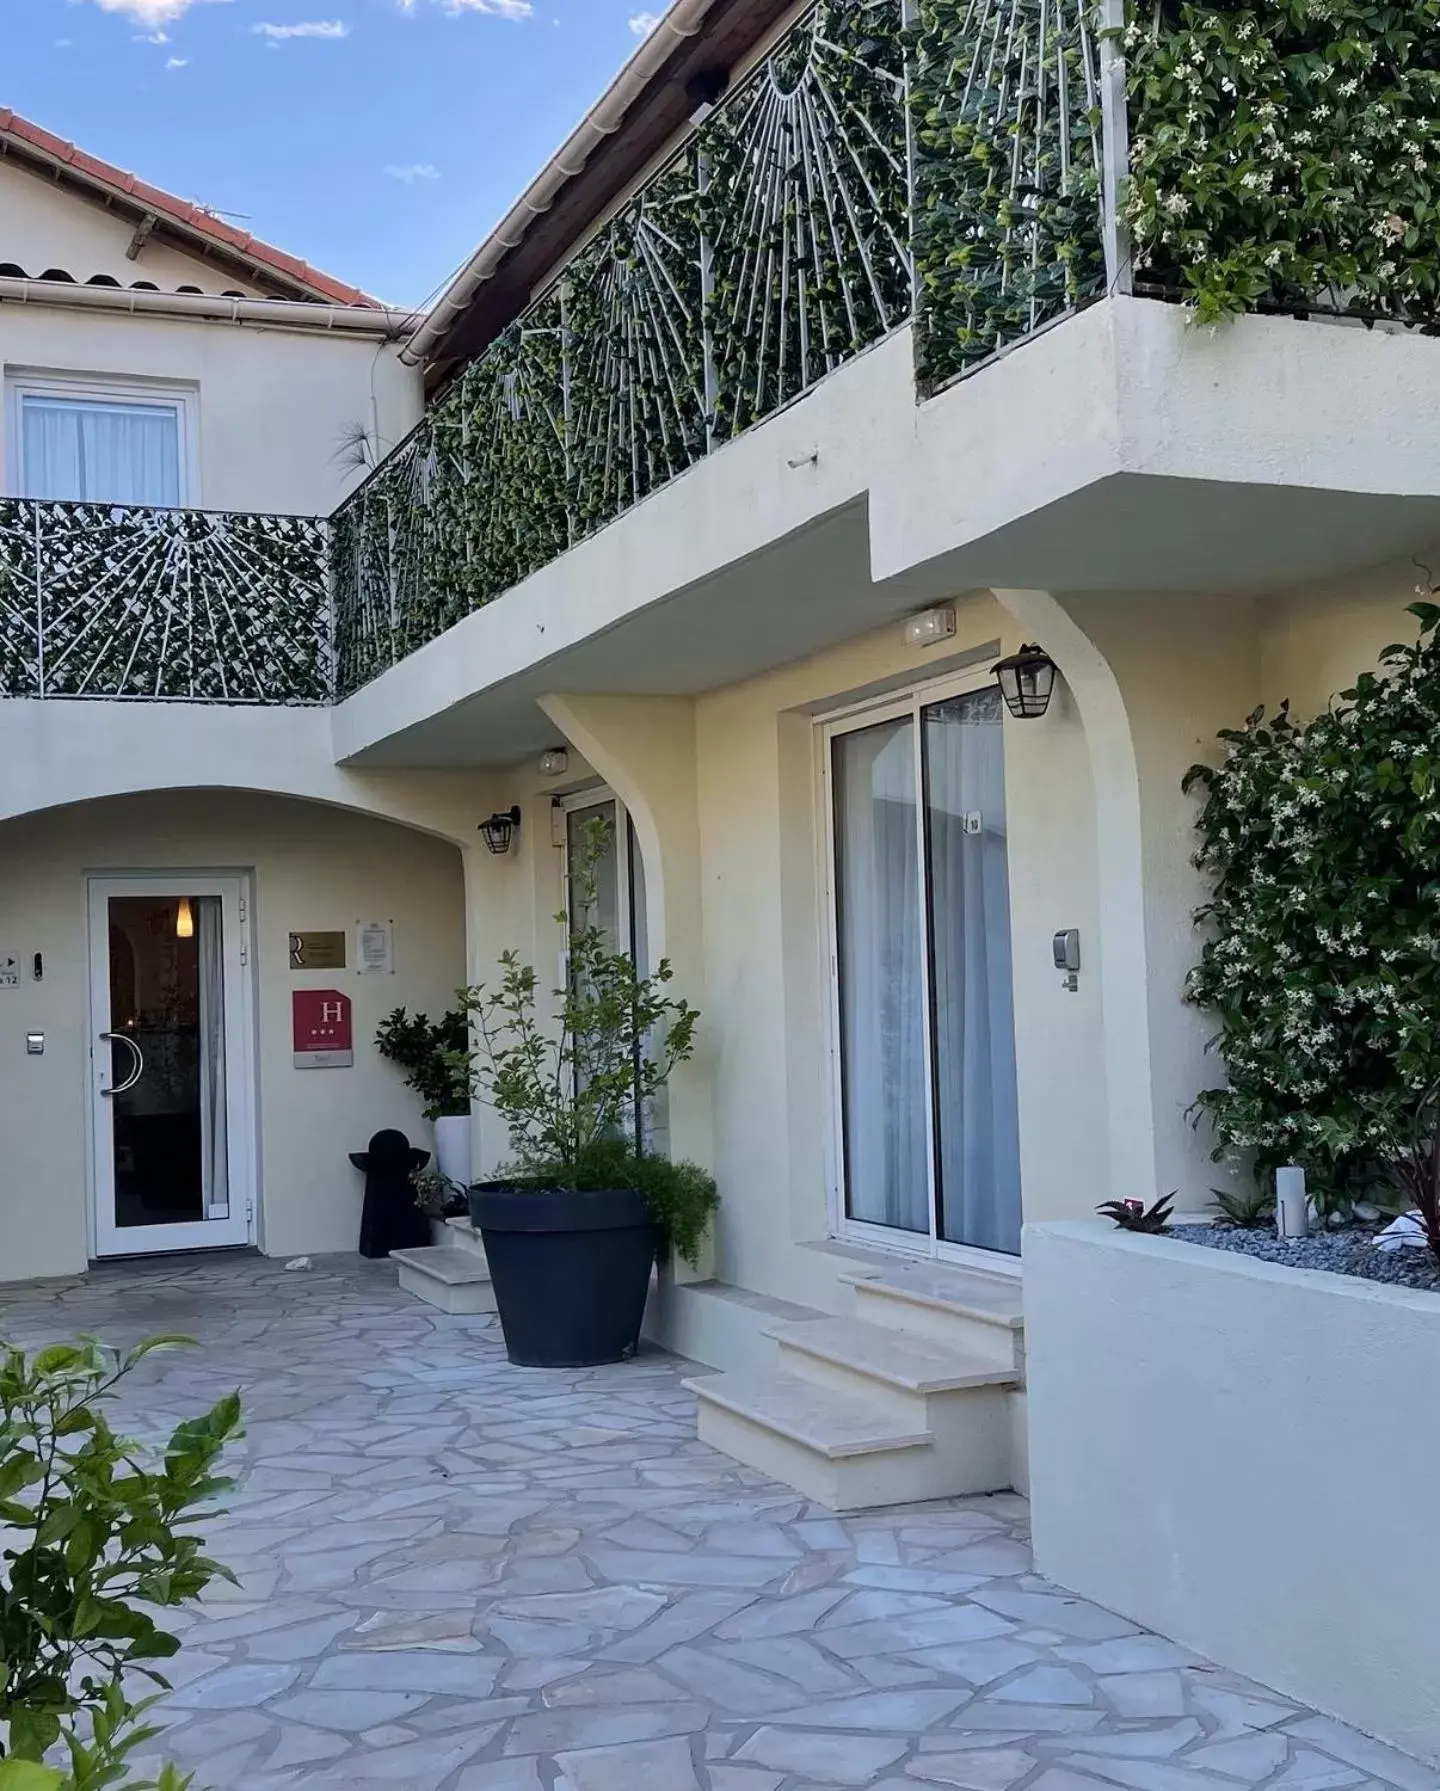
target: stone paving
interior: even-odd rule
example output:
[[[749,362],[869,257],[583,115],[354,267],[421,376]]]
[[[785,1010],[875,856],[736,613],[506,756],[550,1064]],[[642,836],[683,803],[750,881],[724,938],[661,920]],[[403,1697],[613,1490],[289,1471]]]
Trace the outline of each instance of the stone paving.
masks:
[[[0,1333],[26,1344],[86,1329],[121,1342],[158,1330],[187,1332],[201,1347],[147,1364],[126,1420],[148,1435],[239,1384],[249,1413],[240,1484],[209,1540],[242,1581],[181,1620],[186,1647],[173,1666],[164,1753],[197,1772],[197,1786],[422,1791],[1035,1791],[1440,1790],[1440,1775],[1050,1586],[1031,1572],[1024,1501],[1010,1494],[841,1519],[698,1443],[681,1363],[659,1354],[600,1372],[527,1372],[507,1365],[493,1319],[444,1317],[400,1294],[388,1266],[322,1258],[309,1274],[237,1257],[106,1269],[83,1280],[0,1290]]]

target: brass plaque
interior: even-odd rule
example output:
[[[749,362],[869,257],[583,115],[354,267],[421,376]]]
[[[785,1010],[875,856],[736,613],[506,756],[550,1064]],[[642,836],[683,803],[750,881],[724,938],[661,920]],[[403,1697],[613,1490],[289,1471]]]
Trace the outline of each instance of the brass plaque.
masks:
[[[290,933],[290,967],[294,970],[332,970],[346,968],[346,932],[340,930],[295,932]]]

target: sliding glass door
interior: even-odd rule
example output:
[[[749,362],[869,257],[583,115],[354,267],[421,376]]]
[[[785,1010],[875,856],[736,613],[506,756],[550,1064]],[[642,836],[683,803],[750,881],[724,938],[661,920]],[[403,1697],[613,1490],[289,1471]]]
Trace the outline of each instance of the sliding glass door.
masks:
[[[989,684],[928,700],[929,692],[830,727],[828,761],[833,834],[834,932],[840,1104],[840,1176],[846,1223],[908,1234],[919,1243],[963,1245],[1016,1254],[1021,1222],[1001,699]]]

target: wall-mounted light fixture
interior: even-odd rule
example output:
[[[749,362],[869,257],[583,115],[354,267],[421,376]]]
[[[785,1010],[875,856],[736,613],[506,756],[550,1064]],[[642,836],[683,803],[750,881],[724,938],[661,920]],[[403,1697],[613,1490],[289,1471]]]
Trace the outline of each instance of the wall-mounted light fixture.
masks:
[[[1045,715],[1053,692],[1057,667],[1048,654],[1035,643],[1022,645],[1018,652],[996,663],[992,670],[1010,713],[1018,719],[1034,719]]]
[[[518,805],[507,811],[494,813],[478,827],[490,852],[496,855],[505,855],[510,851],[513,839],[521,820],[521,811]]]
[[[180,939],[189,939],[194,937],[195,930],[193,913],[189,897],[181,897],[178,903],[175,928],[176,937]]]
[[[953,605],[945,604],[908,616],[904,626],[904,638],[907,645],[918,647],[928,647],[953,638],[956,632],[956,615]]]

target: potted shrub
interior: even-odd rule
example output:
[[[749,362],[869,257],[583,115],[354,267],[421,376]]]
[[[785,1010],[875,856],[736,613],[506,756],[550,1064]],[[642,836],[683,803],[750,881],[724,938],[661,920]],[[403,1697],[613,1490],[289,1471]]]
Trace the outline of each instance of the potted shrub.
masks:
[[[433,1023],[424,1012],[411,1016],[403,1007],[395,1010],[379,1025],[375,1042],[380,1055],[397,1066],[424,1104],[424,1117],[434,1125],[436,1165],[448,1181],[467,1188],[471,1179],[470,1079],[465,1059],[469,1048],[468,1016],[464,1007],[455,1007]]]
[[[673,975],[668,959],[644,976],[595,923],[595,865],[605,843],[606,823],[596,821],[586,835],[574,879],[574,913],[556,917],[569,927],[568,987],[553,992],[557,1014],[547,1027],[538,1010],[536,973],[512,951],[502,955],[498,987],[464,990],[463,999],[479,1046],[463,1058],[476,1092],[506,1123],[513,1161],[500,1180],[471,1187],[471,1218],[482,1233],[509,1358],[525,1366],[587,1366],[623,1360],[636,1350],[656,1251],[671,1249],[694,1264],[717,1201],[714,1181],[700,1166],[661,1158],[644,1144],[648,1109],[676,1065],[692,1056],[698,1013],[667,990]]]

